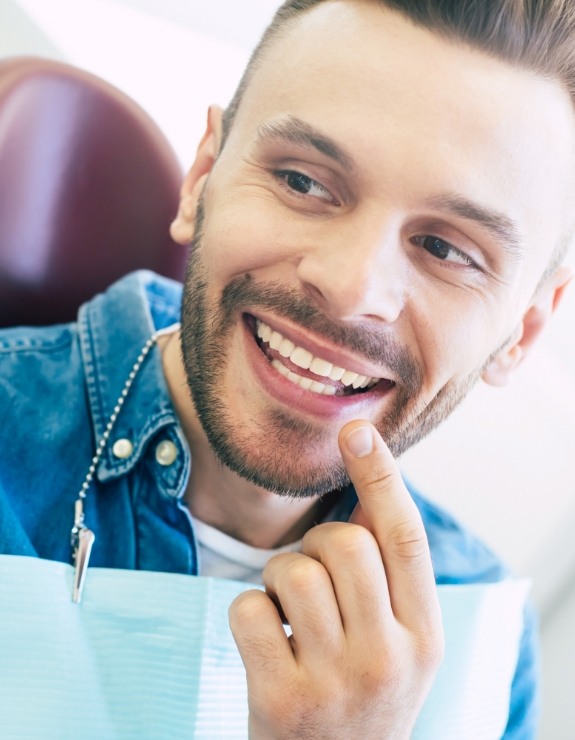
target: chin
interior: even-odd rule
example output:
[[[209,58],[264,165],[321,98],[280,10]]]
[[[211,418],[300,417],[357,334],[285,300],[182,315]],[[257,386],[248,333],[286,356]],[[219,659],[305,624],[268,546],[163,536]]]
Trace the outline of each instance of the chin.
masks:
[[[337,430],[329,431],[324,427],[313,424],[282,411],[275,410],[260,415],[261,421],[254,426],[253,417],[246,422],[231,419],[226,413],[223,420],[220,410],[202,411],[200,419],[212,448],[219,461],[226,467],[246,480],[266,490],[277,494],[296,498],[320,496],[349,484],[349,479],[341,459],[337,443]]]

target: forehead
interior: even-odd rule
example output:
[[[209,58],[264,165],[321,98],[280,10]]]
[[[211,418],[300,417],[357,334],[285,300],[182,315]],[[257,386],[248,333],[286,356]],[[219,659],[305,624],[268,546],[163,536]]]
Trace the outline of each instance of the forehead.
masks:
[[[329,0],[301,14],[272,40],[255,68],[232,131],[239,146],[248,146],[262,125],[291,115],[322,131],[349,153],[366,181],[384,185],[386,177],[405,186],[405,192],[417,200],[417,181],[425,172],[425,197],[442,195],[446,191],[472,194],[490,208],[503,205],[525,234],[546,235],[547,243],[560,236],[570,224],[573,162],[573,110],[568,95],[558,82],[541,78],[458,43],[451,43],[371,0]]]

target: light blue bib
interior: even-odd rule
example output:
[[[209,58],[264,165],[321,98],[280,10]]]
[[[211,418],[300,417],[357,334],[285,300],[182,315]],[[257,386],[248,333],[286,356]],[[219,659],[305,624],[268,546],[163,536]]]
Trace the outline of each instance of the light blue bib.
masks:
[[[243,666],[228,626],[227,608],[236,595],[251,585],[232,581],[152,572],[90,568],[81,604],[71,602],[73,567],[57,562],[14,556],[0,556],[0,737],[10,740],[205,740],[247,738],[247,694]],[[518,655],[528,581],[509,581],[494,584],[438,587],[446,636],[446,656],[412,737],[441,740],[494,740],[502,736],[507,722],[511,684]]]

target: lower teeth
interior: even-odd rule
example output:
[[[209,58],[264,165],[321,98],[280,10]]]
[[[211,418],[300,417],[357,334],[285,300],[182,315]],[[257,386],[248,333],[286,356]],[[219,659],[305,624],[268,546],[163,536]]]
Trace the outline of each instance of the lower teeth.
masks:
[[[305,377],[299,375],[291,371],[282,363],[278,359],[273,359],[270,364],[284,377],[294,384],[306,390],[309,390],[321,395],[334,396],[347,396],[355,393],[362,392],[363,388],[355,390],[351,387],[340,388]]]
[[[310,391],[323,395],[335,395],[337,390],[335,386],[330,385],[308,378],[299,375],[291,371],[278,360],[275,359],[271,361],[272,366],[283,376],[296,385]]]

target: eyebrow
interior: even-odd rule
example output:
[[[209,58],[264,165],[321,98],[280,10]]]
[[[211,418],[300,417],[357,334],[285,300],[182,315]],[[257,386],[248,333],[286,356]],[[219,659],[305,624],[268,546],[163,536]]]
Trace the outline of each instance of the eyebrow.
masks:
[[[458,194],[442,194],[425,201],[425,205],[431,208],[443,211],[467,220],[475,222],[488,231],[513,259],[518,260],[524,255],[523,239],[515,223],[506,215],[493,209],[485,207]],[[353,159],[332,139],[316,129],[306,122],[294,116],[288,116],[281,120],[267,122],[258,127],[256,136],[258,143],[265,143],[270,140],[278,140],[306,147],[311,147],[340,164],[349,171],[353,171],[354,167]]]
[[[257,140],[260,144],[272,140],[278,140],[306,147],[310,147],[333,160],[349,170],[353,170],[353,160],[335,141],[299,118],[293,116],[289,116],[278,121],[273,121],[262,124],[257,130]]]
[[[432,208],[447,212],[467,220],[475,222],[487,230],[504,248],[507,253],[514,259],[518,260],[524,253],[523,239],[515,223],[503,213],[480,205],[462,196],[451,194],[435,196],[426,201],[426,205]]]

